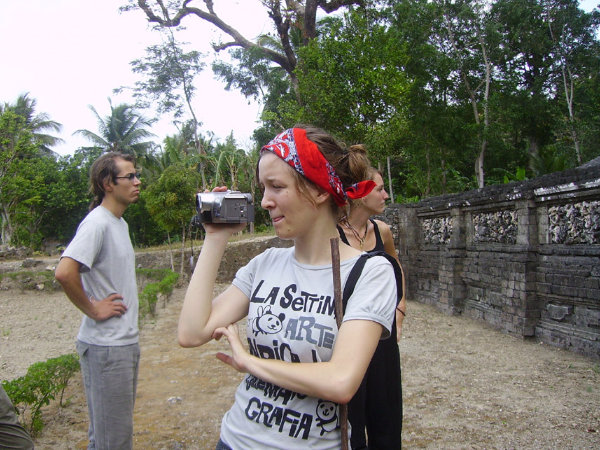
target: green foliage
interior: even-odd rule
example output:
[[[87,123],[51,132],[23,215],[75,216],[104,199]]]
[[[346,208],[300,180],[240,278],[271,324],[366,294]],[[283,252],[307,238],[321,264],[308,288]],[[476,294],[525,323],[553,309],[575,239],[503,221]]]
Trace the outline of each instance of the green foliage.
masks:
[[[488,176],[488,180],[493,180],[495,184],[505,184],[517,181],[523,181],[528,179],[528,172],[526,168],[522,166],[516,166],[512,171],[510,170],[498,168],[494,169],[490,172]]]
[[[23,425],[33,434],[40,432],[44,425],[41,413],[41,408],[47,405],[60,394],[59,404],[63,407],[63,394],[69,380],[80,368],[77,354],[68,354],[55,358],[51,358],[44,362],[35,363],[29,367],[25,376],[9,381],[3,381],[2,385],[8,395],[15,406],[22,420],[25,412],[29,409],[29,422]]]
[[[25,127],[32,135],[36,146],[44,156],[53,156],[53,151],[49,148],[63,141],[61,139],[45,133],[46,130],[57,132],[61,130],[62,125],[50,119],[46,113],[35,113],[37,103],[35,99],[30,98],[28,93],[19,96],[14,104],[5,103],[4,106],[0,105],[0,114],[10,110],[23,119]]]
[[[99,134],[83,128],[74,132],[87,138],[93,145],[107,151],[117,151],[134,155],[136,159],[136,163],[142,167],[147,166],[151,167],[155,164],[151,150],[155,144],[149,139],[155,136],[149,130],[155,120],[144,118],[133,105],[125,104],[113,105],[109,98],[110,114],[102,118],[93,106],[89,107],[98,120]]]
[[[195,213],[194,194],[198,191],[199,181],[198,173],[191,168],[185,167],[181,164],[175,164],[165,169],[156,183],[141,193],[148,209],[156,221],[165,231],[170,232],[186,227]]]
[[[34,249],[40,249],[44,235],[42,231],[42,226],[47,217],[51,215],[52,206],[56,205],[55,200],[59,177],[58,164],[55,159],[44,155],[36,157],[20,159],[16,167],[16,174],[6,185],[5,194],[10,195],[12,201],[6,204],[13,218],[12,224],[13,228],[11,243],[20,246],[27,246]]]
[[[142,195],[136,203],[129,205],[123,216],[129,226],[129,231],[133,246],[137,248],[141,248],[163,244],[167,239],[165,231],[157,222],[154,216],[149,213],[146,202],[146,197]]]
[[[260,224],[255,227],[255,233],[259,234],[259,233],[263,234],[272,233],[273,231],[273,227],[266,224]]]
[[[179,274],[168,269],[137,269],[136,273],[147,278],[156,279],[160,281],[148,283],[143,289],[139,297],[140,301],[140,320],[149,312],[154,317],[156,310],[156,304],[158,300],[158,294],[160,294],[167,298],[170,296],[179,278]]]
[[[204,66],[200,59],[203,55],[196,51],[184,52],[182,48],[183,44],[176,40],[171,30],[164,32],[164,44],[151,46],[146,49],[146,57],[131,62],[133,72],[142,74],[145,78],[135,83],[134,96],[139,107],[147,108],[151,107],[151,100],[156,102],[158,106],[157,113],[173,112],[175,118],[180,118],[183,114],[183,104],[189,105],[195,91],[194,77],[203,70]]]
[[[365,143],[375,166],[391,158],[394,197],[401,201],[475,188],[476,160],[484,149],[483,172],[487,185],[518,179],[523,176],[532,177],[577,166],[600,155],[600,10],[585,14],[576,0],[533,1],[529,0],[458,0],[451,2],[405,0],[355,3],[350,7],[333,6],[316,22],[305,15],[298,1],[283,12],[284,2],[262,2],[274,21],[285,16],[276,32],[258,36],[254,42],[239,42],[234,32],[227,46],[232,63],[214,62],[212,69],[229,89],[237,89],[248,98],[262,102],[261,125],[253,133],[256,148],[240,150],[231,136],[223,142],[215,142],[209,129],[202,135],[189,102],[195,93],[192,79],[204,66],[201,55],[174,39],[175,21],[163,24],[168,30],[162,45],[147,48],[146,57],[133,62],[134,69],[146,78],[135,87],[138,100],[157,100],[160,112],[177,115],[179,133],[166,139],[160,152],[149,139],[151,122],[138,114],[132,105],[112,105],[109,116],[99,118],[99,132],[83,131],[95,147],[79,149],[73,156],[58,158],[49,149],[57,140],[45,132],[58,130],[60,125],[35,112],[35,101],[24,94],[13,104],[0,104],[0,205],[3,241],[37,248],[47,239],[68,243],[86,212],[89,201],[87,186],[89,166],[104,150],[115,149],[135,153],[144,175],[141,199],[124,213],[137,248],[165,242],[166,236],[182,240],[194,212],[193,193],[223,183],[255,195],[257,229],[269,223],[268,215],[259,207],[260,193],[254,175],[258,149],[283,129],[300,122],[321,126],[348,144]],[[164,5],[176,18],[178,6],[173,2]],[[180,9],[181,17],[194,14],[190,8]],[[489,61],[490,84],[484,83]],[[190,118],[183,118],[186,101]]]
[[[18,209],[22,206],[22,202],[35,203],[38,199],[36,190],[31,188],[32,164],[36,162],[39,151],[35,144],[34,135],[28,127],[25,117],[16,114],[10,107],[0,111],[0,208],[2,212],[2,244],[10,243],[15,229],[15,218]]]
[[[395,30],[386,26],[378,12],[372,9],[368,12],[350,12],[339,18],[321,21],[319,37],[298,51],[300,61],[296,71],[303,103],[302,121],[315,124],[335,134],[348,143],[368,143],[377,140],[378,147],[373,146],[371,151],[381,158],[390,152],[394,136],[388,127],[398,128],[405,120],[408,91],[411,83],[403,69],[408,59],[405,47],[397,40]]]

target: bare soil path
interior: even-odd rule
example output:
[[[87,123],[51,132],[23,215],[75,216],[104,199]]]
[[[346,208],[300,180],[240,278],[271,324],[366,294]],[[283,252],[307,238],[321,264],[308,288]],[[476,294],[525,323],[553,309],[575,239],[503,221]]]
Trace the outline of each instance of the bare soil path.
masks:
[[[410,302],[400,346],[403,374],[404,417],[403,440],[405,448],[484,449],[600,449],[600,362],[551,347],[505,335],[471,319],[446,316],[431,306]],[[185,289],[175,289],[170,301],[158,307],[157,317],[143,324],[141,335],[142,358],[135,414],[135,449],[213,449],[218,437],[221,417],[231,404],[235,388],[242,376],[217,361],[214,355],[218,349],[226,349],[226,344],[212,343],[201,349],[182,349],[176,344],[175,329]],[[80,315],[61,292],[24,292],[0,291],[0,379],[11,379],[24,374],[29,364],[73,351]],[[44,410],[45,429],[35,441],[37,449],[85,449],[87,444],[87,412],[79,373],[66,390],[69,406],[59,409],[54,403]]]

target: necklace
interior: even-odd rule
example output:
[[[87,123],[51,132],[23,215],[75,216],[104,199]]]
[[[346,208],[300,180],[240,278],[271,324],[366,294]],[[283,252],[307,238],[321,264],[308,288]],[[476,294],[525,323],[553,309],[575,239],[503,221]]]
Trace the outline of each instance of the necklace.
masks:
[[[359,242],[360,248],[362,250],[367,236],[368,230],[368,220],[366,224],[364,233],[362,237],[360,235],[356,229],[351,225],[346,216],[342,220],[342,222],[346,228],[348,228],[352,233],[356,240]]]

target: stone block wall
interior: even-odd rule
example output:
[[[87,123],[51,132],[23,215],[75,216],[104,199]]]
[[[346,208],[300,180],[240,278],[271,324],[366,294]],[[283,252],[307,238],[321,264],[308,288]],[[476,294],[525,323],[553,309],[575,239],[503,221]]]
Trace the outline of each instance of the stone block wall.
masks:
[[[474,191],[431,198],[415,204],[391,205],[381,218],[391,225],[406,277],[407,298],[434,305],[449,314],[464,314],[486,322],[498,329],[514,335],[531,338],[600,359],[600,166],[590,166],[548,175],[528,181],[488,187]]]

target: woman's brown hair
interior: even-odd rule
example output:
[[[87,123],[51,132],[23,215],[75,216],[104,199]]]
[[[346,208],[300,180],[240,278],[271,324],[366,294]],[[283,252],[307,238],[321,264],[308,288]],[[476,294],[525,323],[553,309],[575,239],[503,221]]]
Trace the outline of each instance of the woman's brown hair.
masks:
[[[293,128],[301,128],[306,130],[306,137],[311,141],[316,144],[322,154],[332,166],[340,179],[345,190],[355,183],[362,181],[367,179],[367,175],[370,165],[366,153],[366,149],[361,145],[354,145],[348,148],[343,144],[337,141],[332,135],[321,129],[310,125],[297,125]],[[297,182],[297,188],[300,193],[312,203],[315,203],[309,192],[309,186],[319,189],[315,184],[299,173],[292,169],[292,171]],[[337,217],[344,213],[344,207],[338,207],[333,200],[331,202],[332,208]],[[257,165],[256,174],[258,180],[258,165]]]

